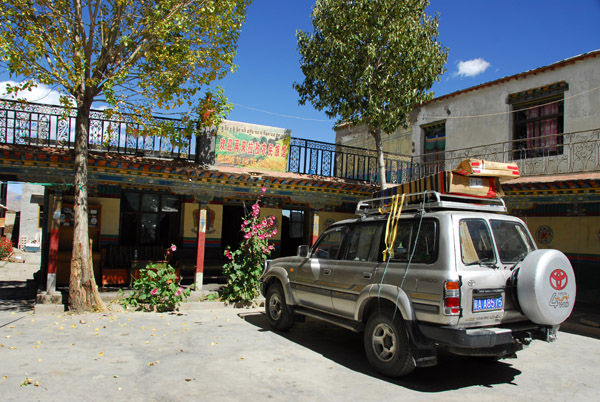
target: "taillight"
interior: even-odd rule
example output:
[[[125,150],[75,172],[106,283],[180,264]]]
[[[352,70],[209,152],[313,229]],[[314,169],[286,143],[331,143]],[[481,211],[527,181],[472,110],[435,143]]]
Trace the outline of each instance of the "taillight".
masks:
[[[457,281],[446,281],[444,287],[444,315],[460,315],[460,283]]]

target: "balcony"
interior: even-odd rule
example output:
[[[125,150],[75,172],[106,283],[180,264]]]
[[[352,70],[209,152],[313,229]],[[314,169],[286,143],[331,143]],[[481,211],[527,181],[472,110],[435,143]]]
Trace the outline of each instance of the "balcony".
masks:
[[[390,153],[384,153],[388,184],[398,184],[421,178],[441,171],[454,169],[459,162],[467,158],[477,158],[501,162],[514,162],[519,165],[522,176],[552,175],[600,171],[600,129],[560,134],[558,138],[553,138],[553,147],[539,145],[547,143],[543,139],[506,141],[482,146],[446,151],[429,164],[427,155],[410,156]],[[214,140],[209,144],[201,144],[202,139],[215,138],[209,135],[199,137],[193,136],[178,147],[173,145],[165,138],[158,136],[143,135],[140,126],[126,116],[123,120],[107,119],[101,110],[93,110],[90,116],[89,147],[91,151],[165,159],[181,159],[210,166],[214,161]],[[65,108],[59,106],[21,103],[5,100],[0,103],[0,144],[67,149],[74,149],[75,119],[74,111],[65,118]],[[287,172],[360,181],[375,185],[379,182],[376,151],[297,138],[291,138],[288,154]],[[183,126],[179,120],[161,118],[153,118],[156,123],[167,123],[177,130],[184,130]]]

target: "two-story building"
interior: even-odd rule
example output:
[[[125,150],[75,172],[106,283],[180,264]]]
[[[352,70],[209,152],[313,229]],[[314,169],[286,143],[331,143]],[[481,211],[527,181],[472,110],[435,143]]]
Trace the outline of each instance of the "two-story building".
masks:
[[[402,149],[407,149],[410,139],[413,149],[410,174],[403,175],[402,181],[423,177],[441,171],[455,169],[459,162],[469,157],[502,162],[514,162],[520,167],[521,178],[502,183],[510,213],[521,216],[528,224],[539,247],[560,249],[569,257],[576,271],[579,288],[578,300],[600,303],[600,51],[596,50],[548,65],[438,97],[415,108],[411,117],[410,137],[402,129],[384,138],[384,150],[395,152],[386,146],[403,142]],[[370,144],[365,127],[347,127],[342,125],[337,131],[337,143]]]

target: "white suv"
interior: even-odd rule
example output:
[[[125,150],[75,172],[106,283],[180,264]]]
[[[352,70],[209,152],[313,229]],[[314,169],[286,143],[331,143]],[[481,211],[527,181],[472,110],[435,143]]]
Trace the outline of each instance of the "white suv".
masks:
[[[570,315],[575,302],[576,288],[573,270],[567,257],[557,250],[537,250],[529,232],[522,220],[505,214],[506,210],[503,200],[442,195],[434,191],[410,195],[413,204],[403,205],[403,213],[397,214],[398,200],[392,203],[392,212],[382,212],[378,206],[387,203],[389,211],[390,199],[372,199],[360,203],[356,211],[361,217],[336,223],[327,228],[312,247],[300,246],[296,257],[284,257],[271,261],[261,277],[262,292],[266,299],[266,314],[272,329],[286,330],[306,316],[315,317],[355,331],[364,331],[364,346],[368,360],[377,371],[388,376],[404,376],[416,368],[437,364],[437,349],[442,348],[456,354],[494,358],[511,357],[534,339],[554,341],[558,327]]]

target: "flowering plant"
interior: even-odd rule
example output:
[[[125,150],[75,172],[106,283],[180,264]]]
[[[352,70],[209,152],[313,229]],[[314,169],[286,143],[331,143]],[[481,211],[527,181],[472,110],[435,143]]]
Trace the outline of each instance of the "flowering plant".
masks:
[[[162,263],[148,263],[145,268],[140,269],[140,277],[136,279],[133,285],[134,291],[126,298],[122,299],[122,303],[125,307],[130,306],[139,308],[145,311],[156,311],[161,312],[174,310],[191,295],[191,288],[185,289],[179,285],[179,279],[176,274],[175,269],[167,262]],[[165,261],[170,254],[176,251],[176,246],[173,245],[166,250]]]
[[[222,298],[229,302],[251,302],[259,293],[259,279],[266,259],[274,249],[273,245],[269,244],[269,239],[277,234],[276,218],[272,216],[260,219],[260,201],[267,189],[263,186],[256,202],[252,206],[252,211],[245,216],[241,225],[241,231],[245,233],[243,239],[237,249],[233,251],[229,247],[224,251],[225,257],[231,260],[223,266],[223,271],[227,279],[227,284],[222,291]]]
[[[13,246],[12,242],[5,237],[1,237],[0,240],[0,260],[5,260],[12,254],[13,250]]]

